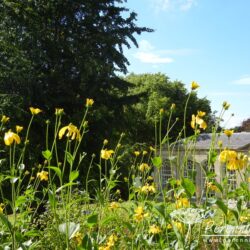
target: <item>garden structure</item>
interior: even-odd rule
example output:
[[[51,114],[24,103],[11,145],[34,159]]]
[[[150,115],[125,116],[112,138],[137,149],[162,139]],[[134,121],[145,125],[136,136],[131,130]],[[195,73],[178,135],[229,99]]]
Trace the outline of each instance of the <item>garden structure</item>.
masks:
[[[210,133],[204,133],[199,135],[195,142],[187,140],[181,140],[171,145],[162,147],[162,156],[163,162],[160,174],[161,176],[161,182],[163,187],[167,189],[170,178],[174,178],[179,179],[181,175],[185,178],[191,178],[196,186],[196,199],[198,200],[205,196],[205,180],[206,176],[205,172],[207,172],[209,168],[209,172],[214,172],[214,176],[211,173],[212,179],[220,184],[226,175],[228,176],[228,185],[229,189],[235,189],[240,186],[245,169],[237,170],[226,170],[225,164],[220,162],[219,157],[220,152],[225,149],[232,150],[238,153],[247,154],[250,149],[250,132],[242,132],[240,133],[234,133],[230,138],[224,134],[216,134],[214,139],[214,135]],[[216,159],[213,164],[209,167],[208,162],[209,152],[211,152],[211,148],[213,148],[213,155]],[[215,192],[211,191],[208,196],[215,196]],[[156,181],[159,183],[159,177]],[[157,177],[156,172],[155,175]]]

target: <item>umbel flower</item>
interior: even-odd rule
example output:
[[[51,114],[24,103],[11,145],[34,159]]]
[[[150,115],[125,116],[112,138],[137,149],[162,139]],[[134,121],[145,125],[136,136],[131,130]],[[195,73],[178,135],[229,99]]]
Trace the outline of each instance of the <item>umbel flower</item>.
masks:
[[[248,156],[241,153],[237,153],[236,151],[224,149],[220,154],[219,159],[221,163],[225,163],[228,170],[234,170],[243,169],[246,165],[247,167],[248,161]]]
[[[71,139],[72,140],[77,139],[75,140],[80,140],[81,136],[80,137],[80,133],[77,127],[71,123],[70,124],[60,129],[58,136],[59,136],[59,140],[60,138],[61,140],[65,133],[66,133],[66,137],[70,137]],[[66,132],[67,131],[67,134]]]
[[[192,208],[181,208],[183,209],[174,210],[174,211],[170,213],[171,218],[180,222],[191,225],[194,224],[200,223],[209,216],[210,216],[211,212],[209,211],[206,212],[204,209]]]
[[[17,143],[18,145],[21,141],[19,135],[15,133],[10,130],[9,131],[5,133],[4,138],[5,145],[9,146],[13,144],[13,142]]]

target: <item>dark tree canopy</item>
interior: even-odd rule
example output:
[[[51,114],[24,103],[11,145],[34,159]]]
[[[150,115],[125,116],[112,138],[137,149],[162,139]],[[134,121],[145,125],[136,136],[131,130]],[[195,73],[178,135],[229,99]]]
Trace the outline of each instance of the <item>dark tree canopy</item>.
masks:
[[[126,83],[117,79],[116,72],[127,73],[128,60],[123,54],[123,46],[130,47],[130,43],[137,45],[134,35],[143,32],[151,31],[150,29],[136,26],[136,14],[121,6],[126,1],[122,0],[25,0],[3,0],[0,4],[0,13],[1,17],[0,28],[0,89],[1,93],[18,95],[23,101],[25,106],[35,105],[48,110],[57,106],[63,107],[70,111],[77,109],[86,97],[91,97],[101,104],[108,98],[117,98],[113,89],[126,89]]]

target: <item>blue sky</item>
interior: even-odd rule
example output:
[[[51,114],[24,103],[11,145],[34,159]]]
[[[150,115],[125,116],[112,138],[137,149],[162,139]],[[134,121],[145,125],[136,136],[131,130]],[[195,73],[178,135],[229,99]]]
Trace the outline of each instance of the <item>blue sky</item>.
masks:
[[[129,50],[125,50],[125,54],[130,62],[129,72],[140,73],[153,73],[162,72],[169,76],[171,80],[179,80],[186,84],[189,89],[191,81],[197,81],[201,86],[197,93],[199,97],[207,97],[211,102],[212,110],[220,111],[223,101],[226,101],[232,105],[224,117],[226,122],[225,126],[229,128],[238,125],[244,120],[250,118],[250,15],[250,1],[245,0],[132,0],[127,0],[126,7],[134,11],[138,14],[138,25],[152,28],[156,31],[152,33],[143,34],[137,37],[140,46],[137,48],[133,47]],[[230,114],[234,114],[233,118]]]

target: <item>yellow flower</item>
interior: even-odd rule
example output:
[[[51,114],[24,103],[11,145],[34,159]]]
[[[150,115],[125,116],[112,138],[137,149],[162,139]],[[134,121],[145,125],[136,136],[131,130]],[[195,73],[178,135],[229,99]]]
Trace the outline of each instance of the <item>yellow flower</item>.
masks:
[[[36,115],[40,113],[41,111],[42,113],[42,110],[38,108],[30,107],[30,111],[32,115]]]
[[[56,108],[55,110],[55,114],[56,116],[60,116],[64,113],[64,109],[62,108]]]
[[[164,109],[162,107],[160,110],[160,114],[163,114],[164,113]]]
[[[174,103],[172,103],[170,109],[172,110],[176,108],[176,104]]]
[[[42,181],[48,181],[48,172],[46,171],[42,171],[37,173],[37,177]]]
[[[220,139],[218,142],[218,146],[221,148],[223,145],[223,143]]]
[[[6,123],[8,122],[10,118],[4,115],[3,115],[1,119],[1,123],[5,124]]]
[[[108,140],[106,139],[104,139],[103,144],[103,145],[107,145],[108,144]]]
[[[195,129],[197,124],[199,127],[200,128],[204,130],[207,128],[207,125],[205,121],[197,114],[196,117],[193,113],[191,122],[191,126],[194,130]],[[199,112],[201,112],[200,110]]]
[[[107,160],[111,158],[112,156],[113,153],[114,155],[114,151],[112,150],[102,149],[101,152],[101,158]]]
[[[206,112],[200,111],[198,111],[197,114],[199,117],[202,117],[206,115]]]
[[[19,135],[15,133],[10,130],[9,131],[5,133],[4,138],[5,145],[10,146],[14,142],[18,144],[21,142]]]
[[[237,153],[236,151],[230,150],[224,150],[220,153],[219,160],[220,162],[226,164],[227,169],[231,170],[235,170],[244,168],[248,163],[248,159],[247,155],[245,155],[241,153]]]
[[[191,84],[191,89],[194,90],[200,87],[200,86],[197,82],[193,81]]]
[[[150,151],[155,152],[156,151],[154,147],[151,146],[149,147]]]
[[[195,128],[196,120],[196,116],[194,114],[192,115],[191,126],[194,130]]]
[[[218,187],[211,182],[208,182],[207,184],[207,188],[211,190],[212,191],[218,192],[219,191]]]
[[[156,193],[156,190],[153,184],[151,185],[147,184],[145,185],[141,188],[141,192],[146,194],[150,193],[153,194],[151,193]]]
[[[135,156],[137,157],[141,154],[140,153],[139,151],[134,151]]]
[[[150,168],[148,164],[146,163],[142,163],[139,167],[139,169],[141,172],[148,171]]]
[[[179,198],[178,200],[177,198],[176,205],[177,210],[178,208],[182,208],[189,207],[190,204],[188,199],[186,198]]]
[[[155,179],[151,176],[148,176],[147,179],[147,181],[153,181]]]
[[[0,214],[2,214],[4,210],[5,206],[3,203],[0,203]]]
[[[153,225],[149,227],[149,233],[152,234],[159,234],[161,232],[161,228],[160,227],[156,225]]]
[[[115,202],[111,202],[109,206],[109,207],[111,210],[115,210],[115,209],[119,208],[119,203]]]
[[[17,134],[18,133],[22,131],[23,129],[23,127],[22,126],[18,126],[17,124],[16,129]]]
[[[71,239],[76,242],[77,246],[81,246],[80,245],[82,242],[83,236],[80,232],[76,232],[72,237]]]
[[[87,98],[86,101],[86,107],[90,107],[93,106],[94,102],[94,100],[89,98]]]
[[[142,153],[143,155],[147,155],[148,153],[148,152],[144,150]]]
[[[227,137],[228,135],[228,138],[232,136],[234,132],[234,130],[224,130],[224,133]]]
[[[182,233],[184,233],[184,227],[183,223],[175,221],[173,221],[173,225]]]
[[[225,101],[224,101],[222,105],[225,110],[228,110],[230,106],[230,104]]]
[[[76,140],[80,140],[81,136],[80,137],[80,132],[76,126],[74,126],[71,122],[69,125],[64,127],[60,129],[58,136],[59,136],[59,139],[63,139],[62,138],[66,132],[67,131],[68,131],[66,135],[66,137],[71,137],[71,140],[78,139]]]
[[[149,214],[147,213],[145,213],[144,208],[140,206],[139,206],[133,211],[135,211],[134,218],[137,222],[139,222],[143,220],[145,218],[149,216]]]

